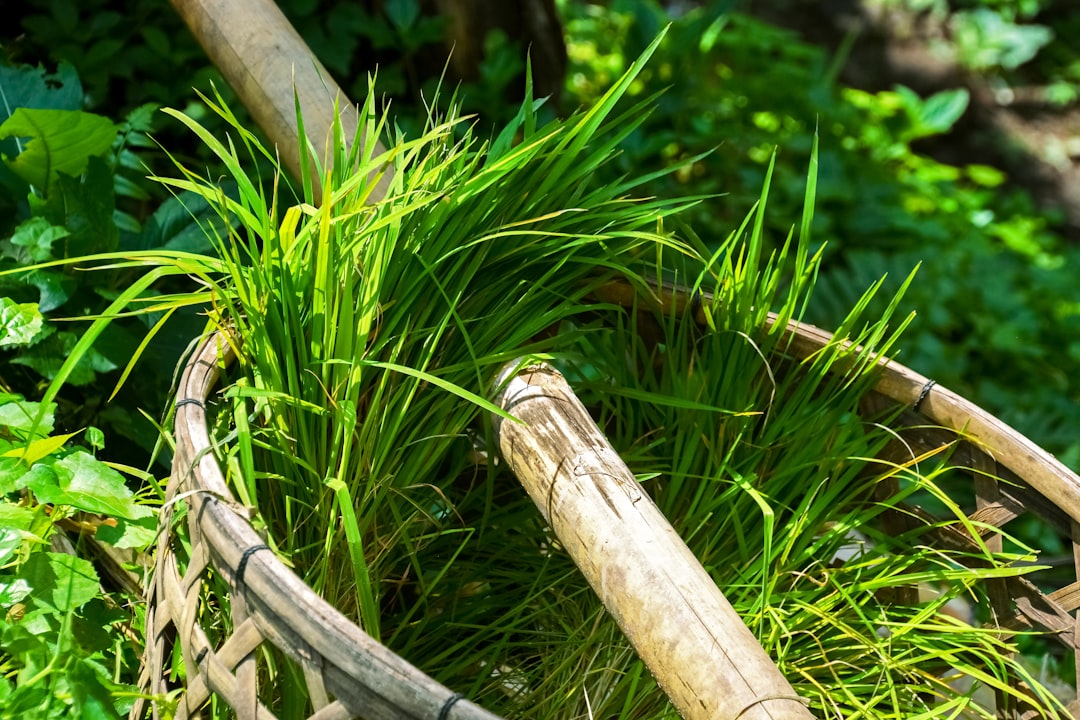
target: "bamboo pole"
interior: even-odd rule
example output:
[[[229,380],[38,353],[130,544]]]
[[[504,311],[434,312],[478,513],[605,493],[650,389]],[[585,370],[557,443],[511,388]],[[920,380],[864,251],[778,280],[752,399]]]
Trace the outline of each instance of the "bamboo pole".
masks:
[[[874,389],[879,394],[914,409],[933,422],[952,430],[974,443],[997,462],[1010,470],[1080,524],[1080,477],[1051,454],[999,419],[969,400],[899,363],[879,357],[880,376]],[[699,303],[712,303],[712,294],[701,291],[698,304],[688,289],[667,284],[655,287],[655,297],[646,300],[630,282],[615,280],[600,288],[593,294],[597,299],[631,308],[639,301],[652,302],[664,312],[693,313],[693,319],[701,326],[707,325]],[[834,333],[797,320],[789,320],[784,329],[783,350],[799,360],[807,359],[834,342]],[[779,321],[775,313],[769,313],[769,327]]]
[[[300,176],[299,134],[294,101],[294,88],[300,105],[307,135],[325,168],[326,155],[336,102],[346,139],[351,144],[356,138],[359,118],[356,108],[313,54],[272,0],[170,0],[211,59],[277,149],[280,158],[294,175]],[[388,170],[379,181],[373,193],[373,202],[384,197],[392,176]],[[375,148],[375,156],[384,151],[381,145]]]
[[[516,365],[505,370],[497,403],[522,423],[495,419],[500,453],[517,476],[560,541],[685,720],[773,720],[813,717],[698,561],[599,430],[562,376],[549,366],[532,366],[513,376]]]

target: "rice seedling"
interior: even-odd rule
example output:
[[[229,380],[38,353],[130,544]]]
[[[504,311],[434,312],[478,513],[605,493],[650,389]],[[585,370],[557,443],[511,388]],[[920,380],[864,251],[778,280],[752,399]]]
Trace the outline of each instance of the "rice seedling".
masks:
[[[491,443],[491,381],[502,364],[523,357],[544,357],[567,369],[610,438],[796,687],[822,717],[948,717],[962,711],[990,714],[948,683],[959,674],[1016,695],[1003,681],[1012,647],[995,633],[944,619],[937,612],[945,598],[916,607],[888,603],[884,590],[929,580],[964,593],[982,579],[1019,573],[1012,555],[985,551],[976,567],[921,544],[919,528],[899,537],[875,530],[875,522],[915,489],[933,488],[934,478],[915,463],[892,465],[873,459],[892,436],[881,417],[860,417],[858,404],[905,321],[864,315],[871,289],[838,330],[836,342],[805,362],[786,355],[782,327],[805,307],[818,267],[808,251],[813,172],[800,234],[771,255],[762,230],[767,190],[743,226],[713,248],[677,224],[677,213],[702,199],[632,199],[641,176],[601,185],[590,179],[645,116],[651,97],[624,111],[616,108],[656,43],[595,106],[564,120],[538,127],[530,91],[515,120],[489,143],[479,139],[465,117],[432,117],[419,137],[407,137],[375,112],[373,89],[361,111],[366,142],[348,148],[336,134],[319,204],[313,202],[311,175],[292,188],[280,173],[263,182],[254,168],[277,161],[216,97],[205,100],[235,131],[225,142],[178,112],[169,112],[202,138],[228,169],[235,193],[178,162],[181,177],[160,179],[179,192],[195,193],[217,208],[227,231],[215,234],[214,256],[158,251],[95,260],[149,271],[114,303],[114,312],[171,312],[187,304],[206,307],[209,331],[219,331],[238,351],[216,408],[217,452],[234,490],[276,553],[315,589],[372,635],[439,680],[496,712],[513,717],[672,717],[673,710],[515,482],[494,459],[477,463]],[[680,281],[706,292],[707,327],[655,310],[647,277]],[[297,670],[269,657],[267,702],[285,717],[304,712],[304,687]],[[628,280],[641,291],[642,306],[631,312],[591,299],[612,278]],[[155,281],[168,276],[191,276],[203,285],[196,291],[144,297]],[[856,530],[872,540],[845,564],[832,563]],[[394,175],[386,198],[370,204],[372,188],[389,167]],[[900,478],[899,493],[880,499],[874,490],[888,478]],[[1027,699],[1055,712],[1053,701],[1034,683]],[[109,317],[102,317],[81,343],[84,350]],[[375,137],[388,141],[385,155],[371,155]]]

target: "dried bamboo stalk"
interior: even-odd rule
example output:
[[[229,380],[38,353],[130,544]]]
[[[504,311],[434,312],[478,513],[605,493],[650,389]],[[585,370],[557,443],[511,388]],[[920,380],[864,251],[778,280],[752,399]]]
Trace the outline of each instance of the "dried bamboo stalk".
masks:
[[[343,131],[350,145],[355,139],[359,123],[357,110],[272,0],[171,0],[207,54],[251,113],[255,121],[278,149],[278,155],[295,176],[300,177],[299,133],[294,98],[294,89],[302,112],[306,133],[325,168],[327,164],[325,154],[337,103]],[[373,192],[372,202],[383,198],[390,184],[391,171],[388,167]],[[381,145],[376,145],[374,155],[384,152]]]
[[[682,716],[688,720],[754,720],[801,719],[813,717],[684,542],[644,491],[558,371],[539,364],[503,380],[497,403],[523,423],[495,420],[500,451],[568,552]],[[512,375],[517,366],[509,366],[505,374]]]

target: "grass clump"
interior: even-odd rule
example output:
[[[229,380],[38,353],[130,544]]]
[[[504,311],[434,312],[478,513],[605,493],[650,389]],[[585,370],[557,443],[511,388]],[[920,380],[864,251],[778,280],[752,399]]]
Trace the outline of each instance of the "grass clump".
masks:
[[[647,176],[594,184],[591,177],[644,118],[651,101],[615,112],[655,44],[592,109],[538,128],[530,92],[515,120],[490,142],[481,142],[463,117],[432,118],[419,137],[406,137],[375,115],[372,93],[363,109],[365,142],[349,149],[335,136],[333,169],[322,174],[323,200],[315,204],[310,176],[293,192],[280,178],[264,184],[247,168],[274,159],[218,100],[209,106],[233,127],[235,139],[224,143],[176,112],[230,170],[234,193],[179,164],[183,176],[162,182],[210,202],[224,222],[211,256],[159,251],[101,258],[119,265],[153,268],[114,304],[166,316],[180,307],[205,306],[212,329],[236,344],[238,361],[219,400],[218,451],[239,501],[250,507],[273,549],[322,595],[373,635],[441,681],[495,711],[512,717],[674,717],[674,712],[514,480],[496,463],[476,464],[477,447],[491,443],[486,395],[497,369],[514,358],[542,356],[566,368],[618,449],[795,686],[823,717],[919,717],[991,714],[949,682],[962,675],[1056,712],[1054,702],[1034,684],[1030,694],[1013,690],[1001,679],[1018,669],[1002,636],[940,617],[940,600],[912,607],[888,602],[881,590],[923,582],[942,583],[953,596],[988,578],[1019,574],[1014,556],[986,551],[975,562],[922,545],[924,526],[899,537],[873,530],[879,517],[917,489],[934,489],[934,478],[915,465],[873,460],[893,434],[858,410],[879,361],[896,341],[895,301],[881,317],[864,317],[873,287],[839,328],[835,342],[805,361],[788,354],[783,327],[805,307],[819,259],[808,255],[814,182],[809,185],[800,235],[770,256],[763,236],[766,189],[755,212],[717,248],[710,249],[689,231],[669,232],[677,213],[697,200],[634,200],[629,195]],[[705,292],[705,326],[654,309],[646,277],[677,280]],[[303,689],[295,671],[270,665],[268,703],[290,717],[303,711]],[[642,292],[642,307],[630,312],[589,298],[611,278],[627,279]],[[172,275],[194,276],[203,290],[142,299],[155,280]],[[871,540],[846,564],[832,561],[857,531]],[[369,204],[374,185],[390,166],[395,172],[387,198]],[[380,136],[391,140],[383,157],[366,152]],[[895,478],[898,491],[883,496],[875,490]]]

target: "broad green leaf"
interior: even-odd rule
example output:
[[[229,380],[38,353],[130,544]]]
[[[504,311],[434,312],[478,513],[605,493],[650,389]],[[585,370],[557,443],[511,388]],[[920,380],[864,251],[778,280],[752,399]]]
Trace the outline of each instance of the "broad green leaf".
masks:
[[[14,137],[22,141],[22,151],[15,157],[4,156],[4,160],[17,175],[47,194],[60,173],[72,176],[81,175],[91,157],[102,155],[110,149],[117,134],[117,128],[108,118],[80,111],[22,108],[16,109],[8,119],[0,125],[0,139]]]
[[[32,589],[32,598],[35,605],[62,613],[74,610],[98,595],[100,581],[92,565],[89,561],[62,553],[39,552],[34,554],[19,568],[19,577],[25,579]]]
[[[17,303],[7,297],[0,297],[0,348],[31,345],[42,331],[44,319],[36,303]]]
[[[66,505],[88,512],[97,513],[117,518],[138,519],[150,516],[152,512],[149,508],[136,504],[131,490],[126,486],[123,476],[85,451],[78,450],[52,464],[51,468],[54,478],[50,478],[44,473],[32,473],[27,485],[35,494],[40,503]]]
[[[11,238],[3,244],[5,253],[14,259],[18,264],[27,265],[43,262],[52,258],[52,246],[55,241],[70,234],[66,228],[53,225],[42,217],[34,217],[19,225],[15,230]]]
[[[10,396],[0,400],[0,427],[6,428],[23,433],[29,433],[34,427],[35,418],[40,418],[35,431],[42,436],[52,433],[56,403],[50,403],[43,413],[41,403],[23,400],[18,396]]]

